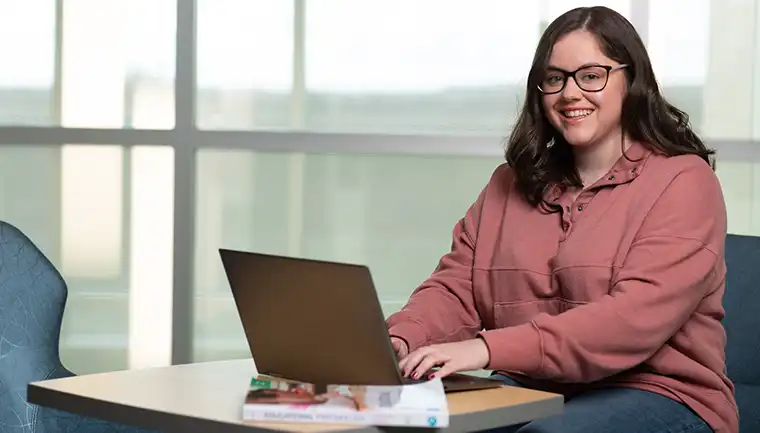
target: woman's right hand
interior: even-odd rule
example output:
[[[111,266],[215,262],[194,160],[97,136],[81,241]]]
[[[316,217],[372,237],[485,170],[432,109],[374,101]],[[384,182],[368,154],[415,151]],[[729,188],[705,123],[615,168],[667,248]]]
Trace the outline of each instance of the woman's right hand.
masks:
[[[406,357],[409,353],[409,348],[407,344],[403,339],[396,337],[391,337],[391,341],[394,351],[396,352],[397,358],[400,361]]]

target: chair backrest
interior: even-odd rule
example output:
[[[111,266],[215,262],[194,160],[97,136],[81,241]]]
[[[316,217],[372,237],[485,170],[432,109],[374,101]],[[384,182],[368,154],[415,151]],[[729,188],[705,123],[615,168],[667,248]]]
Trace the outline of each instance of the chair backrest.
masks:
[[[734,383],[760,386],[760,289],[760,237],[730,234],[726,238],[726,249],[725,253],[727,268],[726,292],[724,298],[724,306],[726,313],[724,324],[727,334],[727,368],[729,376]]]
[[[0,220],[0,424],[3,432],[24,432],[35,431],[34,425],[40,414],[37,406],[28,404],[26,400],[27,386],[29,382],[72,375],[61,364],[59,356],[59,338],[63,313],[67,295],[67,288],[61,276],[39,249],[17,228]]]

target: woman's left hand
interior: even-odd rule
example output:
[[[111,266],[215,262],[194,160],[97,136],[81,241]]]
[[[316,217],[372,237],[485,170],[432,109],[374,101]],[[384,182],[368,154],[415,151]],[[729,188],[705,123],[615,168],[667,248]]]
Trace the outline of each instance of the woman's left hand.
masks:
[[[405,377],[410,377],[418,379],[435,367],[440,367],[430,378],[444,377],[450,374],[461,371],[482,369],[486,367],[490,360],[489,350],[485,342],[480,338],[458,342],[433,345],[421,347],[405,357],[399,362],[399,366]]]

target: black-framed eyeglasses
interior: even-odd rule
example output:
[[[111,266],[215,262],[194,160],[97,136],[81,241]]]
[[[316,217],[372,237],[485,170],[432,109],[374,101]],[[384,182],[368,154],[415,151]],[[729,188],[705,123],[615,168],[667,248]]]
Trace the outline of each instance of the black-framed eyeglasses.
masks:
[[[625,64],[615,66],[603,65],[586,65],[574,71],[566,71],[555,68],[550,68],[545,74],[537,87],[543,94],[555,94],[560,92],[565,88],[568,78],[572,76],[580,89],[587,92],[598,92],[602,90],[606,87],[610,73],[629,66]]]

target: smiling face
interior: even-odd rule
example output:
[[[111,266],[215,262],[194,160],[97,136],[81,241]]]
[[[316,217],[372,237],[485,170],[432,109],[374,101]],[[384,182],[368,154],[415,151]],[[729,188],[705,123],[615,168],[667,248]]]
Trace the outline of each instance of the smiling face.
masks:
[[[608,66],[614,68],[608,73],[601,68],[585,69],[576,75],[578,83],[571,77],[567,78],[564,89],[556,93],[542,95],[542,102],[545,114],[552,125],[573,148],[603,146],[610,142],[620,146],[621,134],[620,119],[627,88],[626,76],[619,63],[604,55],[595,36],[584,30],[577,30],[566,35],[554,45],[549,62],[549,66],[541,85],[561,87],[562,72],[571,72],[585,66],[593,65]],[[606,85],[601,91],[587,91],[580,89],[595,90],[604,84],[604,75],[608,75]]]

